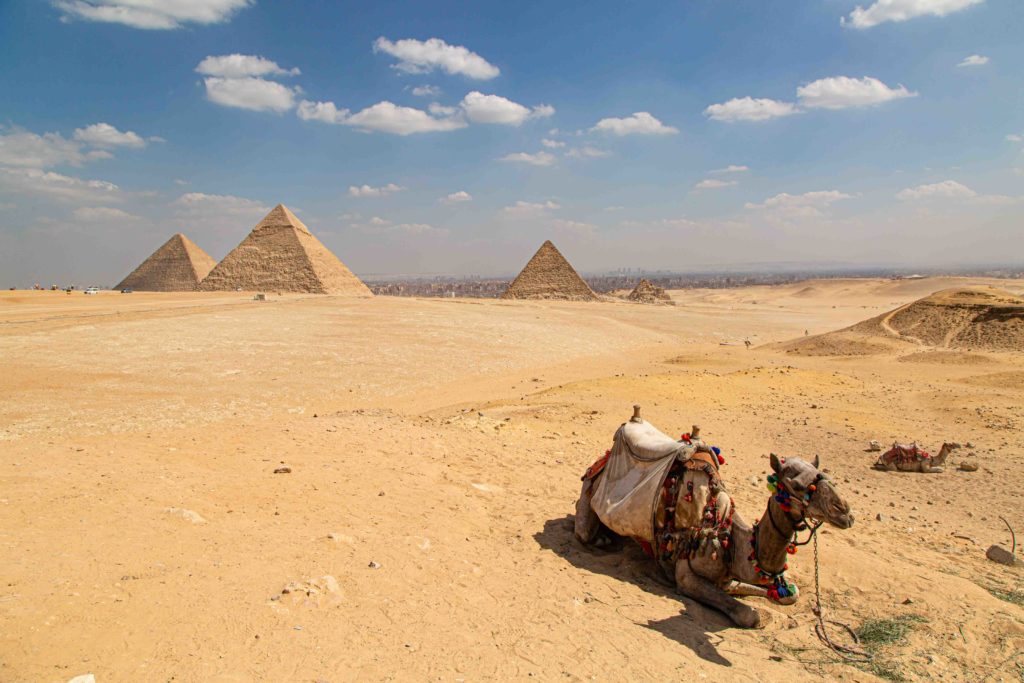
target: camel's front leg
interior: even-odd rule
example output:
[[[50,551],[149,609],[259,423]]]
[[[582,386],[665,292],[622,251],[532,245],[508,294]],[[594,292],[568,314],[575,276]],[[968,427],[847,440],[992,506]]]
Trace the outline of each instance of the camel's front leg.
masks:
[[[935,466],[931,466],[922,470],[926,473],[944,473],[944,467]]]
[[[725,614],[738,626],[745,628],[757,628],[760,624],[760,616],[755,609],[741,602],[724,591],[712,582],[692,572],[684,558],[676,564],[676,580],[678,592],[709,607],[719,610]]]
[[[585,545],[593,544],[598,538],[601,526],[600,520],[592,508],[590,502],[597,478],[583,481],[580,495],[577,503],[574,524],[574,533],[578,540]]]

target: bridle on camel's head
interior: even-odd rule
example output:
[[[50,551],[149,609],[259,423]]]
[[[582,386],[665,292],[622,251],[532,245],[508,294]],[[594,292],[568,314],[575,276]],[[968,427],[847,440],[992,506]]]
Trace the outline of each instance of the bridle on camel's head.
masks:
[[[822,483],[828,483],[828,477],[821,472],[817,472],[813,482],[807,486],[802,495],[797,495],[796,491],[791,491],[792,484],[788,488],[780,473],[768,475],[768,488],[773,494],[772,498],[793,523],[793,529],[791,538],[787,548],[787,554],[796,554],[798,546],[808,545],[814,537],[819,528],[823,525],[824,520],[808,519],[807,511],[811,504],[814,496],[818,491]],[[788,536],[787,532],[783,531],[775,520],[770,500],[766,513],[773,528],[782,536]],[[803,541],[798,541],[798,533],[809,529],[808,537]],[[795,520],[792,515],[794,505],[799,513],[799,518]],[[785,464],[785,459],[781,458],[780,463]]]

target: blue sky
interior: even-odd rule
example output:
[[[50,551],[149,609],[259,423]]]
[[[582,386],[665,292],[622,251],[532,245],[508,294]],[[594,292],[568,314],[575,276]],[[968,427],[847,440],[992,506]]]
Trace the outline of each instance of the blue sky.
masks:
[[[1024,5],[1017,0],[696,0],[668,3],[353,3],[250,0],[5,0],[0,9],[0,284],[116,282],[175,231],[183,231],[219,259],[276,203],[287,203],[356,273],[512,274],[549,237],[585,272],[637,266],[681,270],[751,262],[833,262],[922,266],[1019,261],[1024,227]]]

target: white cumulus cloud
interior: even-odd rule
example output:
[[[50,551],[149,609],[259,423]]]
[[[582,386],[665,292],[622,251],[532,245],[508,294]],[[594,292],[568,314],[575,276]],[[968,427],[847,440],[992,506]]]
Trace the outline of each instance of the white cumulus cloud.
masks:
[[[292,76],[301,74],[299,68],[284,69],[275,62],[259,56],[235,54],[216,56],[209,56],[203,59],[194,70],[202,75],[232,78],[274,76]]]
[[[53,5],[63,12],[62,20],[79,19],[88,21],[117,23],[141,29],[176,29],[188,24],[208,25],[228,21],[237,11],[253,4],[255,0],[54,0]]]
[[[712,174],[726,174],[746,172],[749,170],[749,167],[745,165],[730,165],[724,168],[716,169],[709,172]]]
[[[6,131],[0,130],[0,165],[34,168],[44,168],[66,164],[76,166],[88,160],[79,143],[73,140],[68,140],[58,133],[46,133],[39,135],[18,127],[12,127]]]
[[[917,93],[911,92],[901,85],[895,88],[891,88],[877,78],[865,77],[860,79],[842,76],[819,79],[798,88],[797,95],[802,106],[809,108],[837,109],[870,106],[894,100],[917,96]]]
[[[812,191],[797,195],[782,193],[766,199],[761,203],[745,203],[745,208],[753,210],[760,210],[767,219],[780,222],[810,219],[820,219],[825,217],[825,211],[835,202],[852,198],[853,196],[836,190]]]
[[[204,81],[207,97],[210,101],[220,105],[258,111],[284,112],[289,110],[295,106],[295,96],[297,89],[291,88],[276,82],[254,77],[231,78],[215,77],[206,77]]]
[[[520,200],[509,206],[504,207],[502,211],[507,214],[514,215],[535,215],[544,213],[548,211],[558,210],[562,207],[555,202],[550,200],[538,203],[524,201]]]
[[[402,135],[407,135],[416,133],[441,132],[455,130],[466,126],[465,122],[455,117],[437,118],[421,110],[397,105],[387,101],[382,101],[346,118],[343,123],[365,131],[376,131]]]
[[[305,100],[300,102],[297,108],[297,116],[304,120],[312,120],[333,124],[352,126],[364,132],[384,132],[403,136],[416,133],[441,132],[464,128],[467,124],[461,117],[448,115],[451,109],[439,106],[430,106],[431,113],[418,109],[396,105],[388,101],[382,101],[353,114],[347,109],[340,109],[332,102],[314,102]]]
[[[0,195],[8,194],[19,195],[25,194],[42,196],[61,201],[81,203],[100,203],[123,201],[124,194],[117,185],[106,181],[96,180],[85,180],[35,168],[0,168]]]
[[[436,38],[431,38],[425,41],[413,39],[402,39],[393,42],[384,37],[379,37],[373,44],[374,51],[389,54],[400,61],[393,67],[406,73],[417,74],[426,73],[439,69],[449,74],[460,74],[476,80],[487,80],[495,78],[500,74],[500,70],[482,57],[462,46],[450,45],[443,40]]]
[[[611,156],[611,152],[590,146],[584,146],[582,147],[568,150],[565,154],[566,157],[575,158],[602,158]]]
[[[411,91],[414,96],[421,97],[436,97],[441,94],[441,90],[439,87],[432,85],[415,86]]]
[[[537,166],[550,166],[554,164],[556,160],[552,154],[542,151],[533,154],[524,152],[512,153],[498,159],[501,161],[519,163],[524,163]]]
[[[989,63],[990,57],[974,54],[963,59],[957,66],[960,67],[982,66]]]
[[[115,127],[109,124],[100,122],[74,131],[74,139],[86,144],[96,147],[118,147],[141,148],[146,146],[146,142],[142,137],[131,131],[120,131]]]
[[[794,104],[765,98],[752,98],[747,96],[740,98],[734,98],[722,103],[710,105],[704,111],[704,115],[713,120],[730,123],[744,121],[761,121],[793,115],[799,111]]]
[[[440,203],[450,205],[472,201],[472,198],[471,194],[465,191],[458,191],[447,195],[439,200]]]
[[[325,102],[315,102],[304,100],[298,104],[296,112],[298,117],[303,120],[312,120],[332,124],[343,124],[350,113],[348,109],[338,109],[334,103],[329,101]]]
[[[542,139],[541,143],[543,147],[555,149],[558,148],[562,148],[566,146],[565,142],[555,140],[547,139]]]
[[[389,183],[383,186],[375,187],[366,184],[359,186],[349,186],[348,191],[349,195],[353,197],[383,197],[403,190],[406,188],[393,183]]]
[[[860,29],[870,28],[885,22],[900,22],[923,16],[943,17],[984,2],[984,0],[877,0],[865,9],[858,5],[848,16],[841,19],[842,25]]]
[[[709,179],[705,179],[695,184],[695,189],[701,190],[704,189],[719,189],[737,185],[737,181],[733,180]]]
[[[635,112],[631,116],[620,118],[611,117],[602,119],[590,130],[598,132],[605,132],[620,136],[636,134],[647,135],[667,135],[679,133],[678,129],[664,124],[648,112]]]
[[[182,194],[174,203],[177,208],[187,213],[247,216],[262,215],[270,211],[270,207],[264,205],[257,201],[232,195],[209,194],[198,192]]]
[[[954,180],[947,180],[938,183],[921,185],[904,189],[896,193],[896,198],[905,201],[933,199],[967,199],[977,197],[977,192]]]
[[[112,222],[128,220],[139,220],[139,217],[117,208],[100,206],[98,207],[81,207],[74,210],[73,214],[76,219],[83,222]]]
[[[533,118],[549,117],[554,113],[554,109],[547,105],[541,105],[532,109],[503,97],[495,95],[486,95],[477,91],[472,91],[465,96],[460,104],[468,120],[474,123],[511,125],[518,126],[527,120]]]

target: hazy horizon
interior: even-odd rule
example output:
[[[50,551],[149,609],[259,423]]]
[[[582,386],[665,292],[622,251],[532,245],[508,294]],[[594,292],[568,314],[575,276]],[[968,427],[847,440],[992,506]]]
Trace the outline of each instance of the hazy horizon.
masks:
[[[956,268],[1014,264],[1024,230],[1024,11],[1007,0],[813,0],[745,5],[741,13],[728,3],[695,2],[651,8],[600,2],[577,6],[487,3],[467,12],[457,3],[373,5],[356,11],[331,5],[297,7],[258,0],[196,0],[171,6],[152,0],[14,1],[0,5],[0,85],[10,96],[0,109],[0,285],[117,283],[174,233],[182,231],[218,261],[277,203],[286,203],[356,274],[514,275],[545,239],[552,239],[582,273],[606,273],[621,268],[690,272],[722,270],[744,264],[842,263],[844,268]]]

